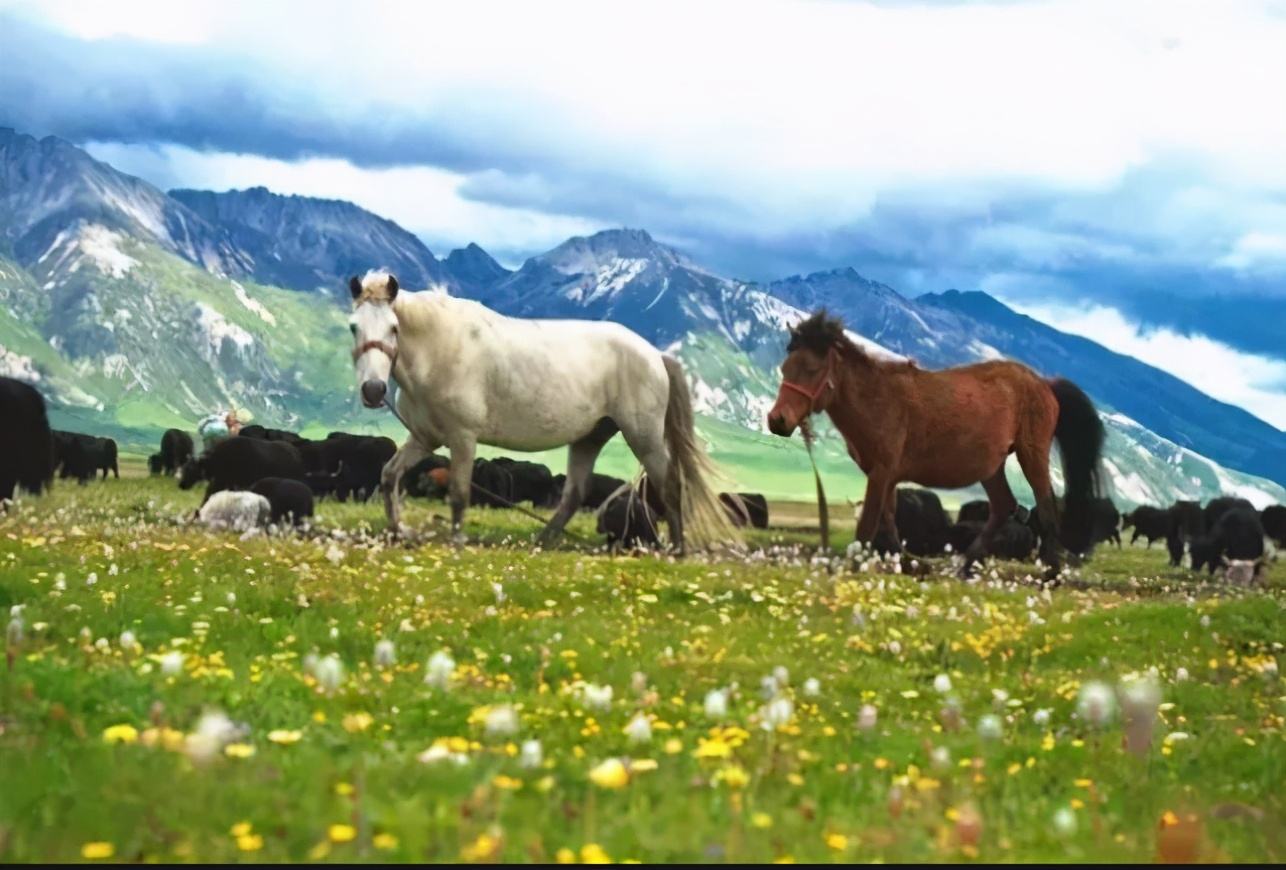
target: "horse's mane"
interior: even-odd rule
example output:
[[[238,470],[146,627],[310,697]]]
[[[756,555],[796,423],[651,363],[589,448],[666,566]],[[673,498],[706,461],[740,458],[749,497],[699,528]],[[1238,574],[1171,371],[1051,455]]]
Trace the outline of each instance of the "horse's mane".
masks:
[[[873,354],[850,338],[840,317],[829,314],[824,307],[790,329],[790,338],[787,348],[788,353],[803,348],[823,357],[832,349],[838,350],[843,358],[872,363],[884,367],[898,367],[915,368],[914,363],[909,360],[888,359]]]

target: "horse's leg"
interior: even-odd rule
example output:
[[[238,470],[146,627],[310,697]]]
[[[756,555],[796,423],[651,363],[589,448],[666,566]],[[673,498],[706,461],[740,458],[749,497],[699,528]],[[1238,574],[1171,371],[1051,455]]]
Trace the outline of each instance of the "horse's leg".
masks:
[[[470,502],[472,479],[477,440],[472,434],[461,432],[448,445],[451,453],[448,480],[449,497],[452,513],[452,523],[453,543],[462,544],[466,541],[462,526],[464,514]]]
[[[621,429],[628,446],[642,465],[647,475],[649,485],[661,494],[666,510],[664,518],[669,529],[671,546],[679,556],[685,551],[682,509],[682,494],[677,487],[672,494],[669,487],[670,461],[664,438],[663,419],[655,421],[656,426],[646,430]]]
[[[603,418],[589,434],[569,446],[566,480],[559,504],[554,514],[536,539],[540,545],[547,547],[558,540],[567,524],[583,502],[588,490],[589,479],[598,455],[609,440],[619,431],[615,423],[608,418]]]
[[[895,482],[887,486],[883,501],[883,508],[880,526],[877,532],[873,546],[879,552],[886,553],[890,555],[902,552],[902,543],[897,529],[895,516],[897,500],[897,491]]]
[[[985,557],[989,550],[996,533],[1018,506],[1017,502],[1008,484],[1005,474],[1005,465],[1003,461],[997,471],[990,477],[982,481],[982,485],[988,497],[989,505],[988,518],[979,535],[965,552],[965,560],[960,572],[962,577],[967,577],[974,563]]]
[[[395,536],[401,533],[399,485],[402,477],[406,471],[433,452],[431,448],[421,444],[414,435],[410,435],[404,444],[382,468],[380,476],[380,483],[389,530]]]
[[[871,544],[874,540],[880,525],[883,521],[884,504],[895,485],[892,475],[886,475],[875,469],[869,477],[860,515],[856,528],[855,540],[862,544]]]
[[[1033,491],[1037,504],[1037,509],[1042,531],[1040,550],[1041,561],[1046,567],[1048,578],[1056,577],[1061,567],[1060,523],[1049,472],[1049,457],[1048,450],[1043,451],[1029,444],[1020,443],[1016,449],[1018,462]]]

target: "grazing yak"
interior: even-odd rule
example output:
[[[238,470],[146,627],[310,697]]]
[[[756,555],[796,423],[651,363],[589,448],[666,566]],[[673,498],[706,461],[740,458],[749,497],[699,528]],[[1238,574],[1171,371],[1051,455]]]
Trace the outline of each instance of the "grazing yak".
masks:
[[[159,454],[161,471],[167,475],[174,475],[195,455],[193,439],[191,435],[180,430],[171,428],[167,430],[162,435]]]
[[[295,443],[305,440],[296,433],[285,430],[270,428],[257,424],[252,424],[243,427],[238,431],[239,436],[261,440],[274,441],[283,441]]]
[[[1224,496],[1211,499],[1202,510],[1206,530],[1214,530],[1219,520],[1224,514],[1233,509],[1254,510],[1253,506],[1248,500],[1239,497]]]
[[[435,454],[431,454],[410,468],[403,476],[402,487],[408,495],[419,497],[434,496],[439,495],[441,491],[437,483],[430,475],[435,469],[449,469],[449,459]]]
[[[872,548],[879,553],[894,553],[904,550],[914,556],[931,556],[944,552],[948,539],[949,520],[937,494],[929,490],[914,488],[899,488],[896,493],[896,502],[894,517],[898,540],[890,538],[888,531],[882,526],[872,543]]]
[[[1094,497],[1089,505],[1090,519],[1090,536],[1087,545],[1078,552],[1064,536],[1060,536],[1064,547],[1079,556],[1087,556],[1097,544],[1105,542],[1114,542],[1118,547],[1122,546],[1119,526],[1121,520],[1119,511],[1111,500],[1105,497]],[[1043,539],[1045,532],[1037,511],[1031,511],[1026,522],[1036,535],[1038,542]],[[1058,512],[1061,517],[1065,506],[1061,497],[1055,500]]]
[[[1028,523],[1020,519],[1021,513],[1016,513],[1005,520],[996,533],[986,555],[997,558],[1015,561],[1027,561],[1032,558],[1038,543],[1037,534]],[[964,553],[981,533],[984,522],[975,520],[964,520],[949,527],[947,536],[953,552]]]
[[[118,451],[116,442],[110,438],[102,438],[85,434],[54,430],[53,435],[55,462],[62,478],[74,478],[84,485],[101,471],[104,480],[110,471],[119,480]]]
[[[52,484],[55,466],[53,435],[48,423],[44,399],[38,391],[28,384],[6,377],[0,377],[0,476],[0,503],[11,500],[18,488],[36,495]]]
[[[597,531],[605,535],[608,546],[614,551],[622,549],[657,549],[660,545],[658,531],[659,515],[649,503],[650,499],[630,485],[623,485],[599,507],[597,517]]]
[[[769,524],[769,511],[766,497],[758,493],[720,493],[719,498],[730,520],[736,528],[748,525],[753,528],[766,529]]]
[[[334,433],[324,441],[302,441],[293,443],[299,449],[308,472],[307,482],[317,496],[333,495],[340,501],[347,501],[350,496],[364,502],[379,489],[382,470],[397,450],[396,444],[387,437]]]
[[[962,504],[957,515],[957,522],[961,523],[970,522],[985,523],[989,517],[990,507],[988,500],[974,500]]]
[[[243,532],[264,528],[271,522],[272,509],[268,499],[259,494],[241,491],[221,491],[210,495],[198,510],[198,517],[201,523],[215,530],[227,530]]]
[[[264,496],[269,502],[271,509],[271,523],[278,525],[288,522],[297,526],[314,515],[314,507],[313,492],[307,484],[297,480],[278,477],[266,477],[251,485],[250,492]]]
[[[299,448],[289,442],[260,440],[238,436],[219,441],[204,454],[189,461],[181,471],[179,485],[182,490],[190,489],[201,481],[209,481],[203,504],[215,494],[225,490],[245,490],[264,477],[277,477],[304,481],[306,472]]]
[[[1266,536],[1273,540],[1278,547],[1286,548],[1286,506],[1280,505],[1273,505],[1265,508],[1261,513],[1261,520]]]
[[[1207,534],[1193,540],[1190,545],[1193,571],[1198,571],[1204,566],[1211,575],[1219,567],[1226,567],[1226,575],[1231,582],[1248,586],[1256,577],[1263,564],[1264,548],[1264,531],[1258,512],[1252,507],[1234,504],[1224,508]]]
[[[1141,537],[1145,538],[1149,549],[1154,541],[1167,538],[1170,532],[1171,524],[1171,514],[1170,510],[1149,506],[1141,506],[1122,516],[1122,529],[1133,529],[1130,541],[1132,545]]]
[[[160,475],[163,471],[163,460],[160,453],[154,453],[149,456],[147,462],[149,473],[151,475]]]
[[[553,484],[553,473],[543,464],[501,456],[490,461],[500,467],[509,474],[510,488],[509,500],[515,504],[525,502],[538,506],[544,503]]]
[[[1187,544],[1195,538],[1205,534],[1207,528],[1204,513],[1199,503],[1195,501],[1181,500],[1175,502],[1170,509],[1170,525],[1166,540],[1171,566],[1177,567],[1181,565]]]
[[[621,487],[625,485],[626,481],[615,477],[594,472],[589,477],[586,494],[579,510],[596,510]],[[553,477],[547,497],[541,506],[548,507],[556,506],[561,498],[566,479],[566,474],[558,474]]]

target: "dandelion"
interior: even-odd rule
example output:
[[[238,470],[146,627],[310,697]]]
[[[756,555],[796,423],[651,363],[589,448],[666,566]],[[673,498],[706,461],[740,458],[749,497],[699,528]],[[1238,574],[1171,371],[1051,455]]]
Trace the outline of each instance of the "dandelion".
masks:
[[[115,849],[113,844],[109,842],[97,841],[83,844],[81,851],[82,858],[89,860],[101,860],[113,858],[115,854]]]
[[[318,661],[316,665],[314,675],[320,687],[328,693],[337,690],[344,680],[344,667],[337,655],[329,654]]]
[[[820,695],[820,683],[818,679],[814,678],[810,678],[803,684],[803,692],[806,697],[816,697]]]
[[[649,742],[652,737],[652,727],[648,716],[640,712],[635,715],[624,728],[624,732],[631,742],[636,744]]]
[[[509,705],[501,705],[488,710],[485,716],[484,727],[487,735],[493,738],[510,736],[517,733],[519,726],[518,717],[513,707]]]
[[[237,601],[237,597],[235,592],[228,592],[226,596],[226,602],[229,607],[235,606]]]
[[[1003,735],[1003,726],[1000,717],[993,714],[988,714],[981,717],[978,721],[977,729],[980,737],[985,740],[999,740]]]
[[[302,739],[302,732],[299,730],[276,729],[269,732],[267,736],[268,740],[279,745],[292,745]]]
[[[121,633],[119,643],[121,649],[127,652],[134,650],[137,645],[137,639],[132,631],[126,630]]]
[[[1051,716],[1051,711],[1046,708],[1039,708],[1033,714],[1033,723],[1039,727],[1045,727],[1049,724]]]
[[[184,739],[183,750],[190,759],[197,763],[205,763],[217,756],[225,747],[238,739],[242,734],[244,729],[238,727],[222,711],[212,710],[204,713],[198,721],[196,729]]]
[[[942,673],[935,677],[933,685],[936,692],[944,695],[952,691],[953,686],[949,674]]]
[[[931,762],[934,768],[939,771],[944,771],[950,768],[951,764],[951,755],[949,749],[943,746],[939,746],[934,748],[931,754]]]
[[[794,715],[794,706],[793,701],[786,697],[778,697],[769,702],[761,711],[764,729],[770,731],[776,730],[789,724]]]
[[[384,851],[390,851],[396,849],[399,843],[398,839],[395,835],[385,832],[375,835],[372,839],[372,844],[377,850]]]
[[[705,714],[708,718],[717,719],[722,719],[727,715],[728,701],[727,691],[723,689],[716,689],[708,692],[704,699],[704,708]]]
[[[1077,819],[1074,811],[1067,807],[1061,807],[1053,816],[1052,823],[1055,833],[1061,837],[1069,837],[1075,834],[1078,826]]]
[[[1009,699],[1009,693],[1003,689],[992,689],[993,700],[993,704],[996,709],[1003,709]]]
[[[127,724],[120,724],[111,726],[104,730],[103,735],[104,741],[110,744],[122,743],[127,744],[131,744],[137,742],[138,738],[138,731],[133,725]]]
[[[91,587],[95,585],[98,581],[98,576],[96,572],[91,572],[86,579],[86,585]]]
[[[779,665],[774,668],[772,676],[780,687],[784,687],[789,685],[789,670],[784,666]]]
[[[781,688],[775,676],[771,675],[767,675],[760,680],[761,694],[766,700],[770,700],[779,694]]]
[[[877,725],[878,715],[877,709],[873,705],[867,704],[860,709],[857,721],[857,726],[859,730],[866,732],[873,731]]]
[[[894,656],[900,656],[902,651],[902,647],[899,641],[895,639],[889,642],[887,646],[888,651]]]
[[[344,843],[351,842],[356,836],[356,831],[353,826],[346,824],[331,824],[328,829],[328,839],[334,843]]]
[[[167,676],[174,676],[179,674],[182,670],[184,662],[184,655],[180,652],[175,650],[163,654],[160,659],[160,667],[162,675]]]
[[[587,708],[602,711],[610,709],[613,697],[613,690],[611,686],[601,686],[593,684],[586,684],[582,690],[582,702]]]
[[[491,586],[494,596],[496,605],[502,605],[506,599],[506,595],[502,584],[498,582],[492,582]]]
[[[456,667],[454,659],[447,653],[443,651],[437,651],[429,658],[426,668],[425,683],[435,688],[444,690],[448,688],[451,679]]]
[[[526,769],[535,769],[540,767],[543,762],[543,753],[541,741],[534,739],[523,741],[520,751],[519,762],[522,767]]]
[[[384,668],[390,667],[394,665],[396,661],[395,646],[391,640],[383,639],[376,643],[373,657],[374,663],[377,667]]]
[[[1115,699],[1111,688],[1102,682],[1092,681],[1082,687],[1078,700],[1078,715],[1090,724],[1100,728],[1109,723],[1115,714]]]
[[[349,733],[358,733],[366,730],[374,723],[374,719],[369,713],[363,712],[346,714],[341,721],[342,727]]]
[[[629,783],[629,775],[627,769],[620,759],[612,758],[601,763],[591,770],[589,776],[591,781],[596,785],[602,788],[615,790],[622,788]]]

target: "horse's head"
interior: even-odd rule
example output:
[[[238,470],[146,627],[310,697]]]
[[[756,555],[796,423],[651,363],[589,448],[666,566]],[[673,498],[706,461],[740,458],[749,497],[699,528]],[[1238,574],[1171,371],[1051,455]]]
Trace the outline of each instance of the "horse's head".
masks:
[[[368,408],[378,408],[384,403],[388,384],[398,353],[398,321],[392,306],[399,288],[397,279],[390,274],[371,272],[361,279],[355,276],[350,279],[350,290],[354,300],[354,311],[349,323],[354,339],[353,358],[359,391],[363,402]]]
[[[782,382],[775,402],[767,417],[768,428],[774,434],[789,438],[798,426],[814,413],[826,410],[836,393],[836,368],[844,336],[842,323],[822,310],[789,330],[790,334],[786,358],[781,366]]]

